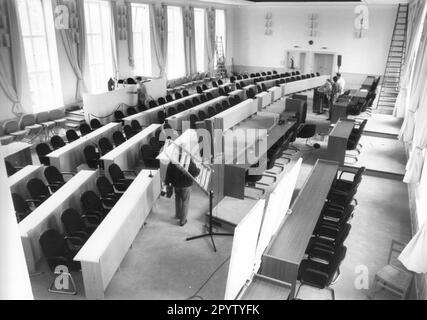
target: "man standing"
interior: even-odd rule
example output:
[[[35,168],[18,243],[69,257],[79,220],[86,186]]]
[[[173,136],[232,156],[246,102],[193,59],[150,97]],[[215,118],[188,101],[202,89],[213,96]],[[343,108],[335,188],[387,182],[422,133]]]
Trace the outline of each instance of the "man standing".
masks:
[[[333,106],[339,95],[342,90],[340,85],[338,81],[339,80],[337,76],[336,75],[333,79],[331,94],[330,100],[329,113],[329,118],[326,120],[331,120],[331,118],[333,111]]]
[[[186,170],[171,162],[169,163],[166,174],[165,183],[167,185],[174,188],[175,194],[175,218],[180,220],[180,226],[184,226],[187,222],[187,218],[189,206],[190,196],[193,183],[193,179],[188,175],[191,174],[194,178],[199,175],[200,171],[198,167],[194,163],[190,158],[190,161],[188,169],[188,173],[184,172]],[[178,162],[182,163],[181,162],[181,157],[184,156],[183,153],[182,146],[179,146],[179,157]]]
[[[337,73],[336,75],[338,79],[338,81],[337,81],[340,86],[341,91],[340,94],[344,94],[345,90],[345,85],[346,83],[341,74],[342,73]]]

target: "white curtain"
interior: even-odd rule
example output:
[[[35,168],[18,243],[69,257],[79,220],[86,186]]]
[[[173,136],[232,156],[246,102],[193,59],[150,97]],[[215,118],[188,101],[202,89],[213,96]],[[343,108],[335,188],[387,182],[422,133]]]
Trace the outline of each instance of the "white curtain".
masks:
[[[168,29],[167,24],[167,5],[162,5],[158,7],[154,4],[150,4],[150,22],[151,36],[157,62],[159,70],[160,77],[166,77],[167,57],[167,49],[168,51],[167,42]]]
[[[419,230],[404,249],[398,258],[407,269],[414,272],[419,273],[427,273],[427,223],[425,223]]]
[[[117,5],[115,1],[111,1],[110,3],[111,17],[111,43],[113,66],[113,71],[116,78],[119,78],[119,52],[118,48],[119,46],[119,24],[123,22],[119,21],[118,20],[118,16]]]
[[[132,10],[132,6],[131,2],[127,1],[126,2],[127,18],[128,22],[127,29],[127,36],[128,52],[128,56],[129,66],[133,69],[135,69],[134,47],[133,30],[133,21]]]
[[[214,8],[210,8],[205,10],[205,39],[208,71],[212,74],[214,70],[215,47],[215,10]]]
[[[193,7],[183,8],[183,16],[184,22],[183,20],[184,34],[184,48],[186,64],[186,72],[187,76],[197,72],[196,50],[195,47],[195,36],[194,11]]]
[[[6,66],[8,63],[3,55],[0,55],[0,86],[4,91],[9,100],[13,103],[12,110],[13,113],[18,116],[22,114],[22,104],[21,104],[24,78],[25,80],[24,72],[26,69],[25,56],[24,52],[22,34],[19,19],[17,4],[16,0],[7,1],[7,13],[9,17],[10,52],[10,58],[9,56],[12,71],[10,76]]]
[[[413,79],[414,75],[417,71],[414,67],[417,54],[418,51],[425,18],[427,13],[427,2],[424,0],[420,0],[409,5],[407,48],[405,62],[402,72],[399,95],[398,95],[393,115],[400,118],[404,117],[410,104],[411,97],[410,92],[413,85]]]
[[[84,12],[84,0],[76,0],[76,11],[78,22],[78,29],[74,30],[71,28],[59,30],[66,53],[71,66],[77,78],[77,85],[75,97],[77,101],[82,101],[82,93],[87,92],[87,87],[84,78],[87,53],[86,32]],[[64,5],[64,0],[57,0],[56,5]]]
[[[414,73],[411,80],[412,84],[408,93],[410,94],[409,100],[409,104],[407,107],[407,114],[405,118],[399,135],[399,139],[403,141],[408,142],[412,141],[415,127],[416,115],[417,110],[420,106],[420,101],[423,94],[424,84],[427,79],[427,60],[426,56],[427,52],[427,20],[425,20],[423,24],[425,26],[422,33],[421,42],[418,51],[417,56],[414,63]]]

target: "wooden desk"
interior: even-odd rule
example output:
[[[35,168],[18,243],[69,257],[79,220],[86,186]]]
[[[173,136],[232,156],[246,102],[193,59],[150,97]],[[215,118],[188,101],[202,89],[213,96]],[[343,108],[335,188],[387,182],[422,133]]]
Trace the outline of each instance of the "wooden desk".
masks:
[[[61,220],[61,216],[62,212],[69,208],[73,208],[80,211],[80,195],[84,192],[90,190],[96,190],[96,179],[99,175],[98,171],[94,171],[82,170],[57,191],[53,195],[37,208],[32,213],[19,223],[19,227],[20,233],[28,268],[30,273],[36,272],[36,265],[43,256],[42,250],[39,243],[39,239],[42,234],[49,229],[53,228],[64,234],[64,229]]]
[[[287,283],[274,279],[259,274],[255,274],[251,282],[241,294],[239,295],[238,300],[287,300],[291,291],[291,285]]]
[[[114,163],[118,165],[122,170],[126,170],[133,169],[138,166],[138,165],[142,159],[141,154],[141,149],[142,145],[149,143],[149,139],[154,136],[155,132],[158,128],[162,128],[160,124],[152,124],[147,128],[143,130],[137,134],[102,157],[101,158],[104,164],[104,167],[108,176],[109,176],[108,169],[110,165]]]
[[[24,167],[32,164],[31,152],[31,148],[32,144],[27,143],[23,142],[13,142],[7,145],[0,145],[0,154],[2,154],[5,160],[9,161],[14,167]]]
[[[194,107],[186,110],[170,117],[166,119],[168,123],[172,128],[173,129],[182,132],[182,122],[185,121],[189,121],[190,116],[191,114],[195,114],[197,115],[199,111],[203,110],[208,116],[207,110],[210,106],[214,106],[218,103],[222,104],[223,101],[228,101],[229,97],[225,96],[220,96],[211,100]]]
[[[140,231],[153,206],[160,194],[161,184],[159,170],[153,171],[153,178],[149,177],[150,170],[143,170],[138,175],[134,181],[74,258],[75,261],[80,261],[81,263],[86,297],[89,299],[103,299],[105,290],[122,262],[134,240]]]
[[[346,120],[341,120],[336,124],[334,128],[331,132],[328,139],[327,153],[325,159],[333,161],[337,161],[341,165],[345,164],[344,163],[348,140],[351,133],[354,127],[355,121],[348,119],[344,119]]]
[[[324,75],[325,76],[320,76],[312,78],[305,79],[292,82],[287,82],[289,83],[284,84],[284,90],[283,95],[287,95],[292,94],[303,91],[313,89],[317,87],[319,87],[325,84],[326,80],[330,78],[330,76]]]
[[[119,123],[109,123],[94,131],[66,145],[61,148],[50,153],[46,156],[50,158],[50,164],[54,166],[60,170],[60,171],[77,172],[77,167],[82,164],[86,162],[84,155],[84,148],[89,145],[97,145],[99,140],[104,137],[105,137],[112,141],[112,136],[114,132],[120,130],[121,126]]]
[[[364,89],[370,91],[373,85],[376,80],[376,77],[374,76],[368,76],[364,81],[361,86],[361,89]]]
[[[272,103],[272,94],[273,93],[264,91],[257,94],[256,94],[255,98],[258,102],[258,108],[259,112],[261,110]]]
[[[272,96],[271,99],[271,103],[272,103],[282,98],[282,90],[281,88],[277,86],[274,86],[269,89],[268,88],[268,92],[270,92]]]
[[[290,298],[294,297],[299,266],[302,260],[311,236],[316,225],[323,207],[331,185],[335,177],[339,165],[338,163],[325,160],[318,160],[309,176],[294,202],[291,208],[291,213],[282,224],[279,230],[273,238],[266,250],[262,258],[261,274],[284,282],[290,283],[292,287]]]
[[[163,111],[167,114],[168,109],[171,107],[175,107],[180,103],[184,103],[188,100],[192,101],[193,98],[201,96],[199,94],[193,94],[183,98],[169,102],[165,104],[136,114],[131,116],[125,117],[123,120],[125,125],[131,125],[132,120],[137,120],[141,126],[146,127],[154,123],[159,123],[158,114],[159,111]]]
[[[30,199],[31,197],[29,193],[26,185],[29,180],[34,178],[38,178],[42,180],[42,181],[46,183],[46,180],[44,176],[44,166],[40,165],[28,165],[14,174],[8,178],[10,189],[12,193],[16,193],[20,195],[25,199]]]

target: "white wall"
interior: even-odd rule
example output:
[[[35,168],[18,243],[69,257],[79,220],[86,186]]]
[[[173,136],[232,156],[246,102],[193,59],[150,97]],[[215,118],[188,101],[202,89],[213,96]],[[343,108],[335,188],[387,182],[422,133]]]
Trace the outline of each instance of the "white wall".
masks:
[[[234,13],[233,26],[234,39],[233,48],[234,66],[251,66],[273,68],[284,68],[284,62],[287,51],[294,49],[295,44],[300,46],[299,50],[321,50],[324,45],[328,50],[343,55],[343,64],[341,69],[342,73],[357,74],[383,74],[385,66],[385,62],[389,48],[397,10],[397,6],[369,6],[370,18],[370,25],[367,36],[361,39],[354,38],[354,12],[355,6],[351,5],[293,6],[276,5],[276,6],[262,6],[240,7],[233,8]],[[311,14],[318,14],[318,36],[311,38],[309,34],[309,18]],[[273,16],[273,34],[269,36],[264,35],[265,16],[267,12],[271,12]],[[307,41],[314,40],[314,45],[310,46]]]

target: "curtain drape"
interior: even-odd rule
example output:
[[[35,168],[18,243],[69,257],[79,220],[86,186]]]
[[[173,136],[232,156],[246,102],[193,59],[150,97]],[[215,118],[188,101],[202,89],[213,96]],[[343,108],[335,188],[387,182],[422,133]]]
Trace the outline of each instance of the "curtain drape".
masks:
[[[212,74],[214,70],[215,48],[216,39],[215,38],[215,8],[209,8],[205,10],[205,40],[207,60],[207,66],[208,71]]]
[[[134,47],[133,30],[133,22],[132,9],[132,5],[130,1],[126,1],[125,6],[126,4],[127,18],[128,22],[127,29],[127,36],[128,52],[128,56],[129,66],[133,69],[135,69]]]
[[[194,12],[194,7],[188,7],[183,10],[183,16],[184,22],[183,20],[184,34],[184,48],[186,64],[186,72],[187,76],[197,72],[196,52],[195,45],[195,35]]]
[[[427,223],[425,223],[419,230],[407,245],[401,253],[398,258],[407,269],[414,272],[419,273],[427,273]]]
[[[61,29],[59,30],[66,53],[71,66],[77,78],[77,84],[75,97],[77,101],[82,101],[82,94],[87,91],[86,83],[84,78],[87,53],[86,52],[87,48],[84,9],[84,0],[75,0],[76,7],[76,13],[78,22],[76,26],[77,30],[71,27],[67,29]],[[65,1],[63,0],[56,0],[56,5],[64,5]]]
[[[113,69],[114,76],[119,79],[119,49],[118,51],[120,37],[119,36],[119,24],[123,22],[119,21],[118,20],[118,10],[117,5],[115,1],[111,1],[110,3],[111,17],[111,47],[112,51]]]
[[[403,67],[399,93],[396,102],[395,108],[393,114],[396,117],[404,117],[411,102],[411,97],[410,92],[413,85],[413,76],[417,71],[414,67],[423,28],[423,22],[427,13],[427,4],[425,0],[420,0],[413,3],[409,6],[407,46],[405,62]]]
[[[26,68],[24,49],[21,29],[19,21],[19,15],[16,0],[11,0],[6,3],[9,23],[10,45],[11,75],[9,77],[9,73],[6,67],[7,63],[2,55],[0,55],[0,86],[4,91],[9,100],[13,103],[11,112],[18,116],[22,114],[22,106],[21,102],[22,98],[23,79],[26,79],[24,72]]]
[[[159,70],[160,77],[166,77],[167,59],[167,51],[168,49],[167,44],[168,40],[167,38],[168,34],[167,15],[167,7],[163,4],[159,7],[154,4],[150,4],[150,24],[152,43],[153,43],[155,55]]]

